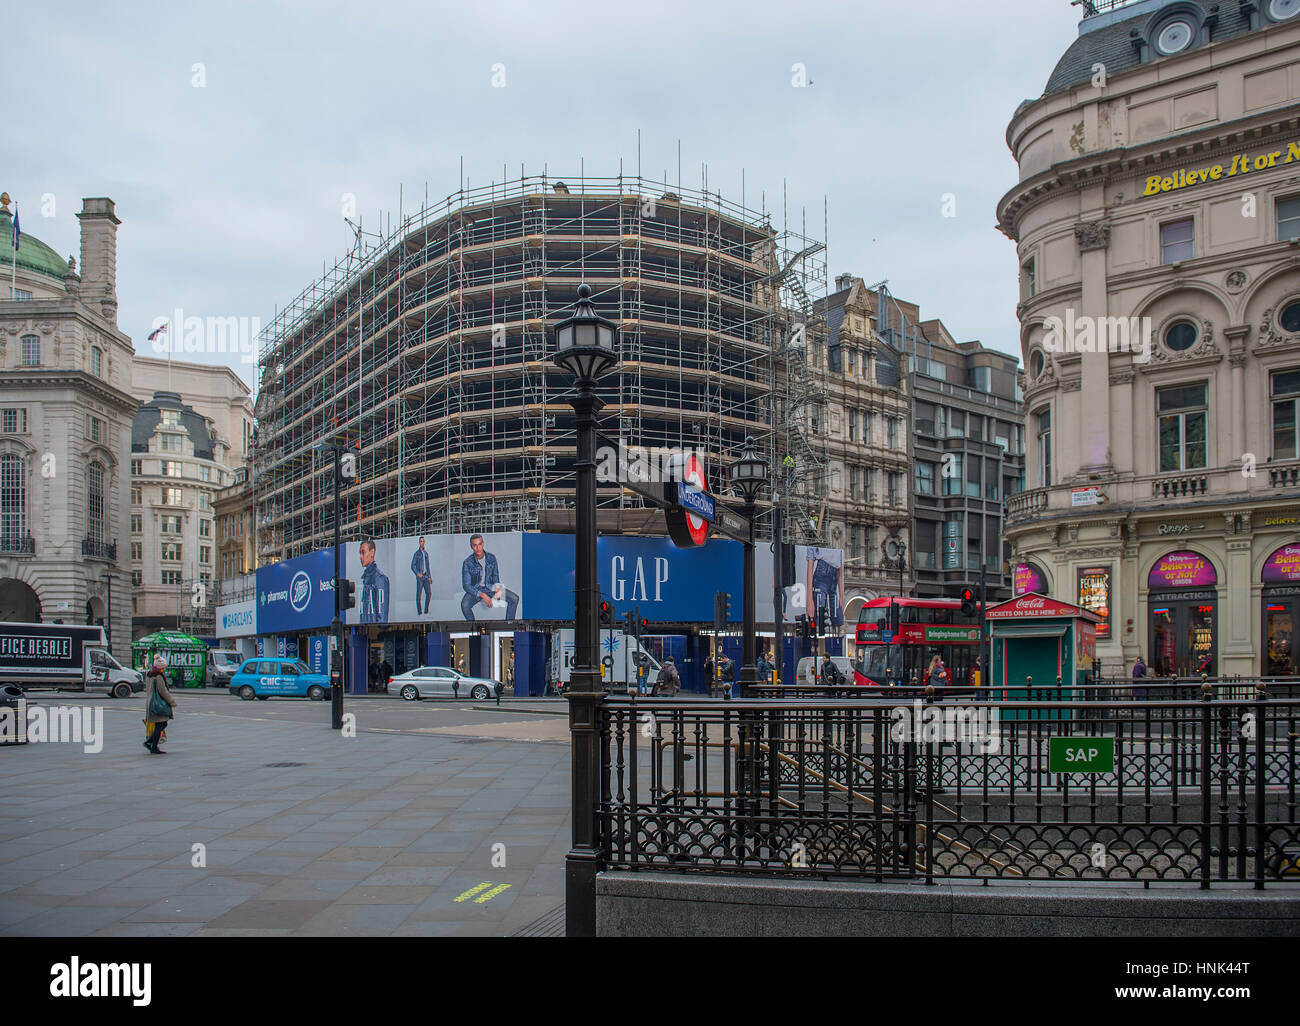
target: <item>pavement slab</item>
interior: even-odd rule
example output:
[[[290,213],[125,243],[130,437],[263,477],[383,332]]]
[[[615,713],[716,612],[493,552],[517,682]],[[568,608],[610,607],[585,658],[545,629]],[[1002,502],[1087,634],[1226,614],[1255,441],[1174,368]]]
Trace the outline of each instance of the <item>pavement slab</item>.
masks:
[[[137,705],[104,703],[104,749],[90,754],[79,745],[36,743],[4,750],[5,798],[0,807],[0,936],[507,936],[563,903],[564,857],[570,844],[568,727],[564,717],[456,703],[407,703],[381,698],[349,704],[362,726],[352,738],[328,729],[329,705],[285,699],[253,704],[216,692],[183,694],[164,760],[149,755],[140,744],[142,730]],[[94,696],[58,696],[42,700],[96,705]],[[481,884],[487,885],[459,903],[454,899]]]

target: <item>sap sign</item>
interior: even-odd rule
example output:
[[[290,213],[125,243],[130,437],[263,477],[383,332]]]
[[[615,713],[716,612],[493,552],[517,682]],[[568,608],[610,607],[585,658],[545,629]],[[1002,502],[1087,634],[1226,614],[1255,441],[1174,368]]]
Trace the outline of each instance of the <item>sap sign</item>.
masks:
[[[333,548],[327,548],[296,558],[257,569],[257,601],[256,624],[258,634],[291,633],[329,626],[334,614],[333,573]]]
[[[613,600],[618,615],[639,605],[642,616],[652,621],[683,622],[712,621],[714,592],[722,589],[738,597],[741,593],[742,549],[739,543],[716,539],[699,548],[679,549],[666,539],[622,536],[598,539],[598,575],[602,594]],[[574,605],[574,538],[568,535],[526,534],[522,536],[525,583],[524,617],[542,620],[572,620]]]
[[[256,634],[256,616],[257,604],[254,600],[218,606],[216,610],[216,634],[218,638],[252,636]]]

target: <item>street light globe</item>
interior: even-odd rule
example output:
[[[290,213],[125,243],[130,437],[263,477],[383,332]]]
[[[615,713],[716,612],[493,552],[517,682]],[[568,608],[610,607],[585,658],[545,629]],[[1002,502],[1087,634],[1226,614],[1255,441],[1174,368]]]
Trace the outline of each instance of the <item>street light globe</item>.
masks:
[[[747,436],[744,450],[728,469],[729,480],[733,490],[743,498],[746,504],[752,504],[768,477],[768,464],[755,450],[753,436]]]
[[[579,286],[574,314],[557,324],[555,331],[556,347],[552,362],[582,382],[592,383],[619,363],[616,348],[618,329],[614,323],[596,313],[590,298],[592,291],[589,285],[584,283]]]

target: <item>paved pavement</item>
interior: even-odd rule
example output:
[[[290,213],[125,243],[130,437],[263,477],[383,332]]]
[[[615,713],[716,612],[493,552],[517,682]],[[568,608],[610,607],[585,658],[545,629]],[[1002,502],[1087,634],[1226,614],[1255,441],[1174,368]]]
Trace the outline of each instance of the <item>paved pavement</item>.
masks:
[[[118,701],[89,696],[35,695],[36,704],[102,707],[104,747],[96,754],[70,742],[0,746],[4,798],[0,805],[0,935],[122,936],[127,935],[506,935],[534,924],[563,903],[563,861],[570,844],[568,734],[563,701],[476,708],[468,702],[406,702],[380,698],[348,702],[358,727],[353,738],[328,729],[329,704],[287,699],[245,703],[222,692],[182,692],[164,756],[149,756],[142,746],[142,698]]]

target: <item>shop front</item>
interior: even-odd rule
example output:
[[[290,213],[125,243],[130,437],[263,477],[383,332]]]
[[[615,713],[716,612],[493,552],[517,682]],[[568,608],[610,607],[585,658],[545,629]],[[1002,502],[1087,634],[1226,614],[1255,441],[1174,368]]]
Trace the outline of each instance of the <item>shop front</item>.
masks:
[[[1300,670],[1294,647],[1295,626],[1300,622],[1300,543],[1292,543],[1278,548],[1267,558],[1261,571],[1262,637],[1261,660],[1261,674],[1268,676],[1295,676]]]
[[[1218,668],[1217,651],[1218,608],[1217,573],[1211,561],[1200,553],[1188,549],[1168,553],[1156,560],[1148,575],[1148,669],[1155,676],[1188,676],[1204,674],[1215,677]]]

